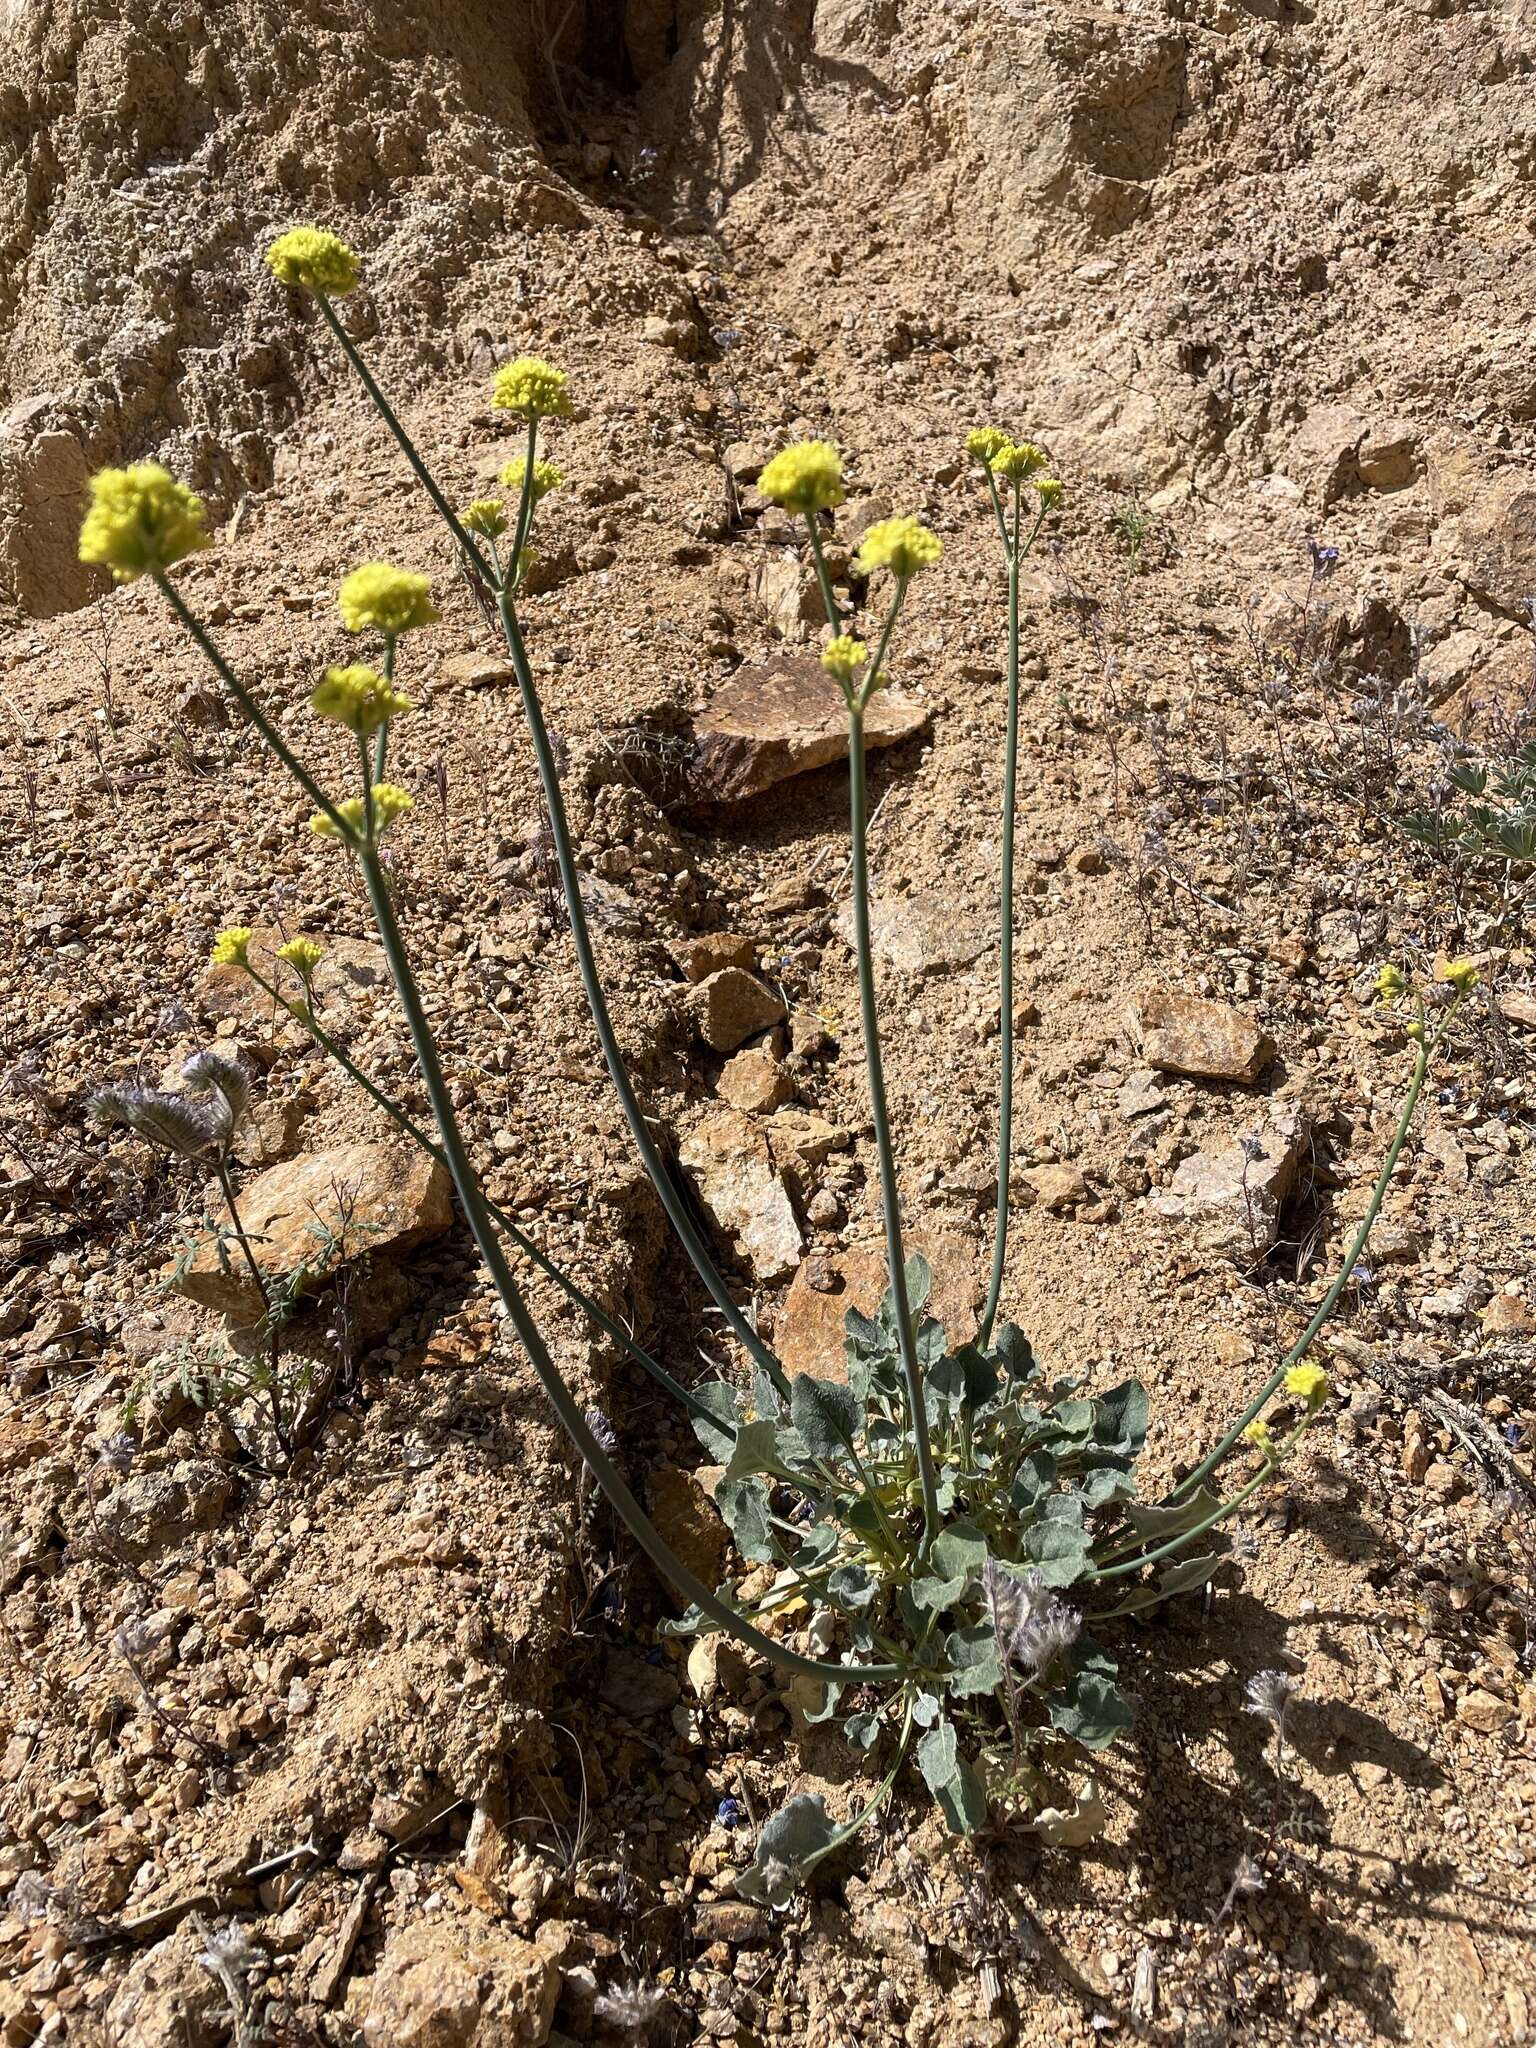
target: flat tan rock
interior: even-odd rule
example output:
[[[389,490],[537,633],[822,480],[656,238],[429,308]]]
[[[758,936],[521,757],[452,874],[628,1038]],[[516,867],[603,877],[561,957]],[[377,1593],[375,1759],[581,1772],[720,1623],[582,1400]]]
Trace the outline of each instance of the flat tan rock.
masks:
[[[789,1374],[805,1373],[839,1382],[845,1381],[844,1324],[849,1308],[873,1316],[887,1288],[887,1269],[883,1241],[855,1246],[838,1255],[809,1258],[798,1270],[775,1325],[774,1349]],[[933,1270],[933,1293],[926,1310],[944,1325],[952,1344],[972,1338],[983,1301],[976,1246],[950,1233],[919,1233],[906,1237],[907,1253],[922,1252]]]
[[[452,1219],[451,1182],[446,1169],[412,1146],[353,1142],[276,1165],[238,1191],[241,1219],[264,1277],[277,1278],[321,1257],[320,1229],[339,1233],[340,1242],[312,1287],[330,1282],[343,1267],[366,1260],[388,1273],[398,1258],[448,1229]],[[202,1305],[249,1325],[262,1313],[259,1293],[236,1248],[230,1245],[227,1268],[210,1238],[173,1283],[179,1292]]]
[[[688,1133],[679,1146],[679,1160],[694,1181],[702,1201],[720,1228],[737,1241],[758,1280],[770,1281],[781,1277],[798,1262],[805,1242],[788,1192],[775,1167],[773,1156],[761,1131],[743,1114],[727,1108],[706,1117]]]
[[[1154,989],[1135,998],[1134,1016],[1144,1058],[1155,1069],[1197,1077],[1250,1083],[1255,1080],[1276,1054],[1274,1040],[1249,1017],[1225,1004]]]
[[[686,1001],[696,1033],[709,1048],[722,1053],[735,1052],[744,1042],[782,1021],[787,1013],[782,999],[753,975],[736,966],[728,966],[710,974],[689,991]]]
[[[358,1021],[374,998],[392,1000],[390,976],[383,947],[372,941],[269,927],[255,930],[249,948],[250,963],[287,998],[297,999],[302,991],[296,974],[276,957],[276,948],[299,936],[311,937],[324,949],[313,978],[318,1022],[334,1035]],[[304,1028],[274,1008],[273,1003],[242,968],[230,965],[206,967],[197,985],[196,998],[205,1015],[233,1020],[276,1037],[308,1039]]]
[[[740,1050],[727,1061],[719,1079],[718,1092],[732,1106],[746,1113],[767,1114],[792,1100],[795,1084],[771,1050],[761,1047]]]
[[[795,656],[740,670],[694,722],[696,753],[689,780],[689,799],[699,803],[742,800],[793,776],[828,765],[847,756],[847,713],[840,690],[812,656]],[[889,687],[876,692],[865,715],[866,750],[885,747],[910,739],[928,726],[929,710],[900,691]]]
[[[993,943],[992,933],[958,911],[952,895],[943,891],[915,891],[904,895],[874,896],[870,904],[870,939],[874,956],[885,965],[913,977],[955,971],[976,961]],[[847,901],[836,916],[836,930],[852,950],[855,946],[853,908]]]

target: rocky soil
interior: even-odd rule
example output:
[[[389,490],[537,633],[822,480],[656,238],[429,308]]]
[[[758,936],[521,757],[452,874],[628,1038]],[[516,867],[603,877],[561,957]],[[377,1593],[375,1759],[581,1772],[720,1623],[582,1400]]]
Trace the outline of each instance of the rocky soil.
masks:
[[[0,1005],[1,2041],[97,2044],[897,2041],[1530,2039],[1536,1986],[1533,1392],[1536,988],[1528,869],[1435,855],[1401,826],[1446,799],[1457,746],[1502,761],[1536,737],[1536,413],[1524,271],[1536,211],[1535,18],[1525,0],[1308,7],[1285,0],[634,1],[548,9],[109,11],[11,2],[0,68],[0,830],[8,882]],[[308,316],[265,278],[261,242],[308,217],[354,238],[368,270],[347,317],[451,491],[483,489],[511,450],[487,396],[495,363],[537,348],[573,375],[527,630],[561,752],[603,968],[641,1093],[758,1318],[793,1368],[832,1365],[843,1312],[879,1293],[878,1215],[846,921],[846,789],[816,671],[814,582],[754,478],[787,436],[835,437],[854,480],[838,541],[889,508],[922,512],[947,552],[912,594],[871,766],[877,953],[904,1201],[952,1328],[977,1313],[993,1199],[1003,575],[963,431],[994,418],[1045,443],[1070,495],[1027,577],[1015,1241],[1005,1301],[1046,1358],[1101,1385],[1136,1371],[1153,1390],[1152,1477],[1189,1464],[1302,1325],[1364,1209],[1412,1067],[1401,1018],[1373,1001],[1380,964],[1473,953],[1484,976],[1422,1106],[1327,1351],[1340,1396],[1212,1591],[1128,1631],[1121,1653],[1137,1722],[1098,1772],[1106,1831],[1084,1850],[998,1840],[956,1857],[912,1799],[787,1916],[732,1896],[755,1826],[791,1787],[851,1806],[856,1772],[763,1669],[658,1637],[666,1604],[573,1467],[435,1181],[325,1060],[206,957],[224,922],[325,940],[325,1014],[360,1066],[420,1106],[359,885],[225,707],[152,591],[105,592],[72,558],[80,485],[96,463],[157,453],[209,495],[219,540],[178,582],[309,760],[340,768],[306,702],[317,669],[350,648],[331,603],[343,571],[377,553],[432,572],[444,620],[410,643],[398,770],[418,799],[395,844],[402,914],[493,1195],[683,1378],[737,1363],[636,1167],[586,1019],[511,683],[398,457]],[[180,1254],[211,1203],[203,1178],[82,1120],[94,1081],[163,1078],[208,1042],[240,1050],[258,1084],[238,1177],[273,1229],[349,1225],[304,1336],[336,1381],[329,1419],[289,1472],[261,1471],[186,1367],[240,1301]],[[574,1383],[613,1420],[626,1470],[701,1571],[724,1561],[690,1433],[546,1282],[531,1297]],[[1243,1689],[1266,1667],[1301,1685],[1281,1768]]]

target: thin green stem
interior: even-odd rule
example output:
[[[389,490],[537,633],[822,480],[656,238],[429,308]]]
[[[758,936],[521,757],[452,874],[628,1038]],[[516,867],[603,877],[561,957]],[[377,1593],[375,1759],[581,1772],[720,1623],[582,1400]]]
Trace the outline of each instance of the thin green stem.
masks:
[[[487,583],[493,581],[486,558],[452,509],[352,340],[347,334],[327,296],[317,291],[314,296],[332,332],[408,461],[412,469],[461,547]]]
[[[1164,1505],[1170,1505],[1194,1490],[1219,1467],[1246,1428],[1278,1390],[1290,1368],[1299,1363],[1327,1321],[1364,1250],[1383,1203],[1399,1157],[1405,1144],[1433,1056],[1460,1003],[1457,997],[1433,1038],[1420,1037],[1414,1073],[1393,1137],[1364,1216],[1338,1274],[1302,1334],[1255,1397],[1211,1453],[1165,1497]]]
[[[849,701],[850,832],[852,847],[852,907],[867,1081],[878,1165],[890,1287],[908,1399],[924,1512],[924,1552],[937,1534],[940,1526],[936,1478],[927,1422],[925,1396],[907,1287],[899,1194],[883,1072],[871,946],[867,844],[867,796],[864,747],[863,696]],[[905,585],[900,582],[870,674],[876,675],[905,593]]]
[[[892,1763],[873,1796],[860,1812],[836,1830],[823,1849],[801,1866],[802,1878],[859,1832],[889,1796],[909,1749],[913,1725],[913,1708],[910,1698],[906,1706],[901,1734]]]
[[[385,777],[390,731],[390,725],[387,719],[377,731],[373,759],[372,778],[375,783],[383,781]],[[381,666],[383,679],[388,687],[393,685],[396,656],[396,635],[386,634],[384,638],[384,649]]]
[[[658,1385],[692,1413],[722,1431],[730,1428],[669,1373],[554,1262],[487,1194],[483,1201],[490,1216],[534,1266],[559,1287],[567,1298],[628,1354]],[[410,1140],[446,1168],[448,1163],[445,1153],[407,1113],[359,1067],[314,1017],[312,1004],[293,1004],[247,960],[246,973],[272,1000],[300,1023],[328,1056],[358,1085]]]
[[[1139,1557],[1091,1571],[1086,1576],[1087,1582],[1095,1583],[1129,1574],[1174,1555],[1234,1513],[1266,1483],[1295,1446],[1313,1418],[1310,1412],[1281,1444],[1274,1457],[1266,1460],[1258,1474],[1234,1496],[1222,1503],[1188,1530],[1180,1532],[1155,1549]]]
[[[792,1652],[743,1619],[679,1559],[654,1528],[597,1439],[562,1378],[508,1266],[466,1150],[395,915],[376,846],[362,848],[360,858],[376,925],[405,1016],[445,1155],[467,1222],[507,1315],[558,1418],[632,1537],[668,1582],[728,1634],[787,1670],[819,1679],[881,1684],[906,1675],[900,1663],[869,1666],[833,1665]]]
[[[524,475],[508,573],[515,577],[518,563],[527,544],[534,510],[534,480],[538,427],[538,418],[536,414],[528,419]]]
[[[349,831],[329,797],[297,758],[244,685],[236,677],[199,621],[191,612],[163,570],[156,568],[150,572],[172,611],[241,708],[242,712],[277,758],[345,838]]]
[[[590,939],[559,778],[511,593],[504,590],[497,599],[505,640],[517,680],[543,792],[581,978],[606,1065],[641,1161],[693,1266],[736,1337],[785,1399],[790,1388],[781,1364],[734,1303],[670,1173],[655,1146],[633,1086],[611,1022]]]
[[[827,619],[834,635],[842,634],[843,626],[841,608],[833,590],[823,550],[817,513],[806,515],[815,570]]]
[[[995,1226],[989,1286],[977,1341],[983,1350],[989,1345],[1001,1299],[1011,1207],[1011,1150],[1014,1079],[1014,933],[1015,833],[1019,723],[1019,580],[1020,484],[1014,483],[1013,545],[1008,550],[1007,570],[1008,600],[1007,700],[1000,885],[1000,1077]],[[998,493],[988,471],[994,502]]]

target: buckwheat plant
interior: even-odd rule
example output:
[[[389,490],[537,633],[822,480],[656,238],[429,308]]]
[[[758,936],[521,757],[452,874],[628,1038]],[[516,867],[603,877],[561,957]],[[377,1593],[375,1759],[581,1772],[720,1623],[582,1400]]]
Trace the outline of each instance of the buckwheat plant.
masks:
[[[788,1674],[811,1720],[835,1719],[879,1779],[860,1811],[839,1825],[816,1796],[795,1798],[764,1826],[739,1891],[777,1907],[880,1806],[911,1759],[957,1836],[1006,1820],[1061,1844],[1088,1840],[1104,1818],[1092,1781],[1073,1794],[1069,1772],[1129,1724],[1110,1641],[1114,1622],[1207,1581],[1224,1553],[1223,1526],[1283,1465],[1326,1406],[1328,1378],[1307,1356],[1362,1251],[1461,984],[1415,998],[1416,1068],[1394,1142],[1342,1269],[1302,1336],[1216,1447],[1170,1492],[1146,1498],[1135,1479],[1150,1417],[1147,1391],[1132,1379],[1097,1395],[1041,1364],[1021,1330],[997,1317],[1006,1252],[1011,1096],[1012,835],[1017,782],[1019,567],[1062,494],[1038,448],[990,428],[967,444],[983,468],[1007,559],[1009,672],[1001,938],[1005,1038],[996,1235],[986,1312],[977,1330],[948,1332],[926,1310],[932,1275],[905,1247],[894,1143],[886,1101],[870,936],[864,721],[913,585],[942,554],[938,536],[912,516],[881,520],[862,536],[850,588],[876,600],[867,630],[833,587],[825,542],[846,487],[839,450],[819,440],[784,449],[762,472],[761,491],[803,519],[829,626],[821,661],[847,708],[854,931],[863,1043],[887,1251],[888,1290],[876,1315],[847,1315],[844,1378],[790,1375],[733,1297],[649,1131],[617,1044],[588,932],[559,775],[519,617],[536,513],[564,482],[542,443],[577,407],[564,371],[530,355],[497,372],[491,403],[521,423],[524,447],[502,473],[504,493],[454,509],[345,330],[332,303],[360,280],[358,257],[335,237],[307,227],[281,236],[268,253],[277,280],[310,296],[444,523],[453,563],[501,634],[517,683],[577,961],[597,1038],[635,1147],[685,1251],[744,1354],[738,1375],[684,1388],[487,1197],[467,1151],[385,876],[382,843],[412,799],[384,776],[392,727],[411,709],[395,673],[403,638],[436,613],[421,574],[371,563],[342,583],[343,622],[380,642],[378,665],[328,670],[313,705],[353,736],[353,789],[330,789],[303,763],[187,607],[170,575],[177,561],[207,544],[198,500],[152,465],[97,477],[81,551],[123,579],[149,575],[255,729],[315,805],[313,831],[357,860],[420,1070],[434,1127],[426,1130],[359,1067],[328,1025],[316,981],[323,954],[309,938],[236,960],[413,1140],[445,1164],[507,1319],[565,1430],[638,1546],[688,1605],[670,1633],[724,1632]],[[704,1583],[668,1546],[616,1469],[611,1431],[568,1388],[519,1286],[514,1258],[532,1263],[685,1408],[720,1477],[714,1492],[743,1569],[722,1587]],[[1225,1496],[1212,1484],[1230,1457],[1247,1463]],[[1412,994],[1401,975],[1382,995],[1395,1004]]]

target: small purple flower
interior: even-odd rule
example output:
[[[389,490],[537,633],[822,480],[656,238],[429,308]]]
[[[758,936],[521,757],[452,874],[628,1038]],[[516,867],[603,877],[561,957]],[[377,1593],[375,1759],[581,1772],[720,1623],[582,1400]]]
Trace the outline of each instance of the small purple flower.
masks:
[[[1340,559],[1340,552],[1337,547],[1320,543],[1308,537],[1306,544],[1311,558],[1313,574],[1319,580],[1324,580],[1333,573]]]
[[[716,1814],[716,1823],[730,1831],[740,1825],[745,1818],[744,1808],[734,1797],[727,1796],[718,1803]]]

